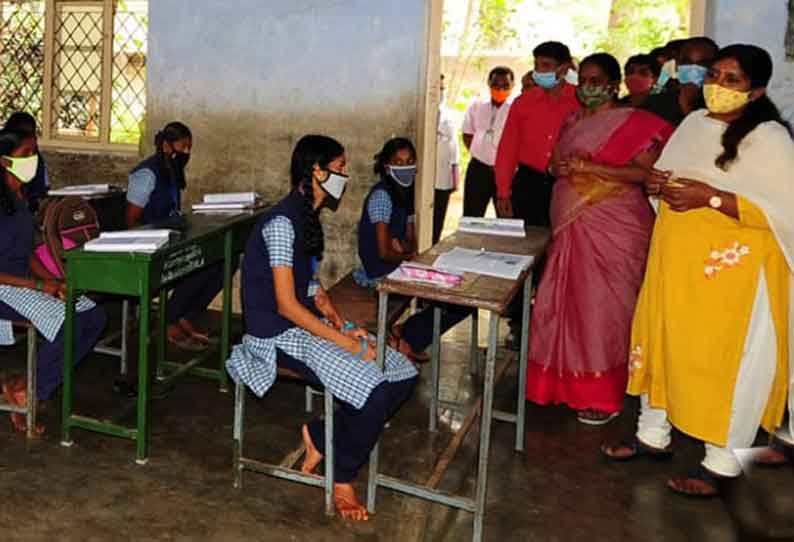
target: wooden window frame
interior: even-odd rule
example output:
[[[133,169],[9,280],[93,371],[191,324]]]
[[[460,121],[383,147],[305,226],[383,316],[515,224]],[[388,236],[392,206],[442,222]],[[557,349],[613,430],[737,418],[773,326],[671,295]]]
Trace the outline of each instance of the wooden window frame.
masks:
[[[45,10],[44,49],[45,53],[42,95],[42,122],[39,146],[46,150],[62,150],[78,152],[97,152],[128,155],[138,155],[139,145],[123,143],[110,143],[111,124],[114,27],[116,0],[45,0]],[[78,136],[54,136],[52,127],[55,48],[55,25],[58,5],[65,5],[103,7],[103,48],[99,120],[100,124],[99,135],[96,139]]]

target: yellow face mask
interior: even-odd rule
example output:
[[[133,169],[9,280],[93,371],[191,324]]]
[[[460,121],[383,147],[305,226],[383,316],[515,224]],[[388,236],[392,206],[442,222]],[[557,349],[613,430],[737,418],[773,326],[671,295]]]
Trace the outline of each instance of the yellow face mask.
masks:
[[[746,105],[749,101],[750,91],[744,92],[726,88],[718,84],[705,84],[703,90],[706,106],[711,113],[722,114],[734,111]]]

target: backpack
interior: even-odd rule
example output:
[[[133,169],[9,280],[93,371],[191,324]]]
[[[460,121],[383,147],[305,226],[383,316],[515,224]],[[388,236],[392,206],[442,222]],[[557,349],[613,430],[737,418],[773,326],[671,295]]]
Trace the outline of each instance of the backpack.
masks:
[[[65,251],[81,246],[86,242],[99,236],[100,230],[97,214],[91,205],[80,196],[68,196],[61,199],[47,201],[40,213],[43,218],[42,223],[43,243],[36,247],[35,254],[47,270],[55,276],[62,279],[65,275],[65,270],[63,264],[63,255]]]

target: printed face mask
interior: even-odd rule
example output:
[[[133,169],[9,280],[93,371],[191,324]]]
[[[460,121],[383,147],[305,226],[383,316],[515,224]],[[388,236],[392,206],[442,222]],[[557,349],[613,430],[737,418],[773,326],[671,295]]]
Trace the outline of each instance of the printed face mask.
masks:
[[[416,165],[397,166],[393,165],[387,166],[387,170],[391,178],[400,186],[406,188],[413,186],[417,172],[417,168]]]
[[[737,110],[746,105],[749,101],[750,90],[745,92],[726,88],[717,84],[706,84],[703,89],[706,105],[709,111],[716,114],[729,113]]]
[[[320,183],[320,186],[327,195],[324,206],[335,212],[338,208],[346,188],[349,177],[341,174],[329,171],[329,177],[324,181]]]
[[[581,85],[577,87],[577,97],[582,105],[587,108],[595,108],[609,101],[613,96],[612,90],[608,87],[587,85]]]
[[[641,94],[649,91],[652,89],[654,82],[652,77],[637,74],[633,74],[626,77],[625,80],[626,86],[631,94]]]
[[[691,84],[702,87],[706,75],[708,71],[706,67],[694,64],[686,64],[678,67],[677,72],[678,79],[681,84]]]
[[[554,87],[558,84],[558,80],[556,72],[542,72],[532,71],[532,78],[537,85],[542,88],[546,89],[550,89]]]
[[[22,183],[28,183],[35,178],[38,166],[38,155],[34,155],[29,157],[17,157],[3,156],[3,158],[9,161],[10,165],[4,169],[11,173]]]

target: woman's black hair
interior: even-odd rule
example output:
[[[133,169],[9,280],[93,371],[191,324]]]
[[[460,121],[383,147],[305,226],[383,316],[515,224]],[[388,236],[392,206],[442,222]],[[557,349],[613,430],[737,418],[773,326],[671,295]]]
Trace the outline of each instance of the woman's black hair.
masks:
[[[37,124],[35,119],[30,113],[18,111],[11,114],[4,125],[4,130],[7,130],[15,132],[26,137],[37,137]]]
[[[343,146],[333,138],[322,135],[306,135],[299,140],[292,153],[290,168],[291,185],[294,189],[301,188],[303,193],[305,225],[304,229],[306,254],[321,260],[324,252],[324,235],[321,223],[319,219],[319,209],[314,210],[314,195],[312,182],[314,166],[318,165],[321,169],[326,169],[330,163],[344,154],[345,150]]]
[[[0,210],[8,216],[15,214],[16,210],[15,198],[7,184],[6,179],[6,170],[0,163]],[[7,156],[15,151],[26,137],[24,134],[5,128],[0,131],[0,156]]]
[[[662,67],[656,59],[656,57],[651,54],[638,54],[630,57],[626,62],[623,71],[627,72],[630,66],[644,66],[648,68],[654,76],[658,78],[660,76]]]
[[[192,139],[192,134],[188,126],[183,123],[176,121],[169,123],[161,130],[156,133],[154,141],[156,152],[160,157],[164,157],[164,152],[163,147],[165,142],[172,144],[178,141],[186,139]],[[181,190],[187,186],[183,172],[174,172],[169,169],[169,174],[177,176],[176,180]],[[170,164],[170,161],[164,159],[164,163]]]
[[[414,145],[409,139],[402,137],[396,137],[387,141],[381,150],[374,157],[375,161],[373,170],[385,183],[386,188],[393,200],[395,200],[408,211],[409,215],[414,213],[413,188],[406,188],[399,186],[391,178],[387,172],[386,167],[398,151],[408,149],[414,161],[417,161],[417,153]]]
[[[722,137],[723,153],[716,159],[715,163],[720,169],[727,170],[732,162],[738,157],[738,148],[743,139],[759,125],[769,121],[775,121],[790,130],[788,124],[783,120],[777,107],[765,92],[762,96],[748,103],[741,116],[729,124]],[[756,46],[747,44],[734,44],[721,49],[714,58],[712,64],[725,59],[735,59],[750,82],[750,89],[766,88],[771,78],[773,70],[773,63],[768,51]]]
[[[620,65],[616,58],[609,53],[599,52],[588,56],[580,62],[579,69],[581,70],[586,64],[592,64],[600,68],[607,76],[610,83],[621,82],[621,70]]]

